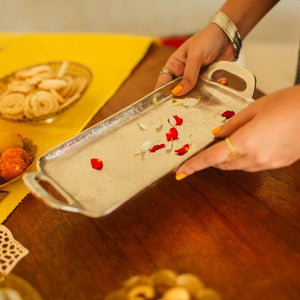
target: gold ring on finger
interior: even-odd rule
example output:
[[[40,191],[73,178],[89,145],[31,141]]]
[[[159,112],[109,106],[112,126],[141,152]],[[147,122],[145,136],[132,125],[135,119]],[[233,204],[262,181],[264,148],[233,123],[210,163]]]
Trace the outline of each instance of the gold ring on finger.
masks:
[[[227,138],[226,136],[225,141],[225,142],[231,153],[229,154],[227,158],[227,162],[234,160],[242,156],[243,154],[243,153],[236,151],[231,142],[228,136]]]

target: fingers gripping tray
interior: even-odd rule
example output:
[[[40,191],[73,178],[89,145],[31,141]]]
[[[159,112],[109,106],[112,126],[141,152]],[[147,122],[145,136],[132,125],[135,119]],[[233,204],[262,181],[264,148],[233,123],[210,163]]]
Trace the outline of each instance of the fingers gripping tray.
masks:
[[[178,78],[127,107],[52,149],[40,157],[37,162],[37,172],[25,174],[23,178],[31,193],[52,207],[67,211],[80,213],[92,217],[99,217],[109,213],[171,171],[213,141],[212,129],[223,124],[226,120],[220,115],[227,110],[239,112],[251,103],[255,87],[255,77],[251,72],[233,63],[222,61],[213,64],[201,75],[195,88],[184,98],[177,99],[172,96],[171,91],[181,80]],[[213,76],[218,71],[224,71],[241,79],[245,84],[245,89],[241,91],[220,84],[213,80]],[[55,188],[65,198],[66,202],[58,199],[51,195],[38,181],[45,181]],[[103,161],[103,168],[99,170],[94,168],[90,161],[95,158]],[[182,124],[176,121],[182,119]]]

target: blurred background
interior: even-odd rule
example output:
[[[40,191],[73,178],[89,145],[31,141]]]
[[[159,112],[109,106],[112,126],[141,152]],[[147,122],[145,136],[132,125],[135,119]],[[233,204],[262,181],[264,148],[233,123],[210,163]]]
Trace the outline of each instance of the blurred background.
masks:
[[[127,34],[148,35],[162,38],[188,36],[203,28],[208,22],[210,16],[225,2],[218,0],[95,0],[53,0],[49,1],[37,0],[0,0],[1,5],[0,18],[0,32],[85,32]],[[252,31],[246,38],[244,42],[239,62],[254,73],[257,78],[257,85],[263,92],[268,93],[278,89],[292,85],[295,78],[300,36],[300,0],[281,0],[272,10]]]

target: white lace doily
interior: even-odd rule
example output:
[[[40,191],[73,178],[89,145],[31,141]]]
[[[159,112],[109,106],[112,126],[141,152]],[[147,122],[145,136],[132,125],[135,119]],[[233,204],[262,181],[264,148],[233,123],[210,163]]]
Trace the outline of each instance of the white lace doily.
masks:
[[[12,234],[5,226],[0,224],[0,277],[4,275],[5,276],[9,274],[14,267],[18,262],[20,260],[30,252],[17,241],[15,240]]]

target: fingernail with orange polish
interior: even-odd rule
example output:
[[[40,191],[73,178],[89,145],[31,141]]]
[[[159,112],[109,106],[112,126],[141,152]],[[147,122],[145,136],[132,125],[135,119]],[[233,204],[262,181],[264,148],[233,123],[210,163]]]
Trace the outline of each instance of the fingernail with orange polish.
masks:
[[[219,83],[223,85],[227,85],[228,83],[228,79],[226,77],[222,77],[217,80]]]
[[[177,173],[175,177],[177,181],[179,181],[187,177],[187,174],[183,173],[178,173],[178,175]]]
[[[181,85],[177,85],[171,92],[171,93],[176,94],[177,94],[183,90],[183,87]]]
[[[219,126],[215,128],[211,131],[211,132],[215,135],[220,132],[220,131],[222,127],[223,126]]]

